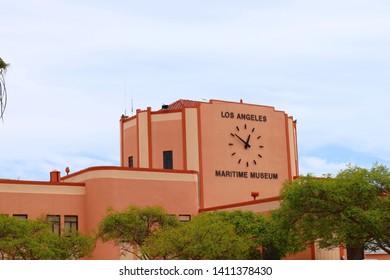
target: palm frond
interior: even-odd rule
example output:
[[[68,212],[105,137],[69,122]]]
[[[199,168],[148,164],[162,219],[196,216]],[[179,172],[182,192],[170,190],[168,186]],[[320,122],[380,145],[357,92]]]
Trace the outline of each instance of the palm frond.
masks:
[[[4,120],[3,119],[4,113],[7,103],[7,93],[5,83],[4,73],[5,74],[7,69],[9,66],[9,64],[5,63],[1,57],[0,59],[0,119]]]

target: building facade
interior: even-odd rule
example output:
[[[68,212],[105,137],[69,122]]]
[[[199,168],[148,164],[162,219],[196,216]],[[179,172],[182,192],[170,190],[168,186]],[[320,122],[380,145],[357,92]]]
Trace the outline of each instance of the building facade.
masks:
[[[154,112],[150,107],[145,110],[137,110],[135,115],[130,117],[122,116],[120,120],[120,166],[105,166],[91,167],[62,177],[59,171],[50,172],[50,182],[0,180],[0,213],[33,219],[43,215],[54,217],[61,228],[73,227],[84,233],[93,232],[110,207],[120,211],[130,205],[146,206],[160,205],[170,213],[176,215],[181,219],[187,219],[201,212],[220,210],[250,210],[257,213],[270,211],[279,207],[280,203],[279,195],[284,181],[291,180],[298,175],[298,159],[296,121],[285,113],[268,106],[215,100],[204,102],[185,100],[179,100]],[[92,259],[121,259],[120,250],[111,244],[98,242],[93,254]],[[340,257],[339,250],[323,252],[314,246],[304,252],[288,257],[292,259],[315,259]]]

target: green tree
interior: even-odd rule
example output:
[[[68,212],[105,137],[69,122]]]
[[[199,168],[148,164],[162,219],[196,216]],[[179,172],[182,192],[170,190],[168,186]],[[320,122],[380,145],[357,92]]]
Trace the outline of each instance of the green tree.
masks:
[[[147,238],[155,235],[159,231],[168,228],[178,226],[178,221],[175,217],[168,215],[164,209],[158,206],[148,207],[143,208],[135,206],[131,206],[123,211],[119,212],[112,209],[109,209],[106,217],[100,222],[98,229],[98,236],[103,242],[112,241],[124,251],[133,254],[140,259],[150,259],[148,253],[143,250],[143,246]]]
[[[229,212],[221,211],[217,212],[202,213],[195,217],[192,221],[182,224],[178,227],[172,228],[158,232],[153,238],[149,238],[146,243],[145,249],[151,257],[155,258],[170,259],[184,259],[188,260],[213,259],[261,259],[260,248],[266,225],[266,221],[264,217],[248,211],[235,211]]]
[[[271,211],[269,219],[267,219],[267,225],[263,234],[262,233],[263,239],[262,243],[263,249],[264,259],[273,260],[277,260],[282,258],[289,254],[292,254],[300,252],[306,249],[305,243],[301,241],[300,234],[289,227],[289,221],[286,222],[283,215],[280,211]]]
[[[282,203],[280,208],[273,213],[273,217],[278,224],[280,229],[288,233],[292,241],[304,244],[308,244],[318,241],[321,248],[328,248],[342,245],[346,247],[348,259],[364,259],[364,249],[381,249],[390,254],[390,196],[388,195],[390,186],[390,174],[388,169],[385,165],[374,164],[370,170],[353,166],[349,166],[334,178],[329,177],[315,178],[309,175],[290,182],[286,182],[282,194]]]
[[[0,259],[5,259],[40,260],[54,260],[79,259],[90,254],[94,247],[94,238],[83,235],[77,232],[69,236],[59,235],[51,231],[51,227],[46,221],[38,219],[36,220],[19,220],[13,217],[1,214],[0,217]]]
[[[4,74],[5,74],[7,69],[9,66],[9,64],[5,63],[0,56],[0,119],[3,119],[3,117],[7,102],[7,93],[5,83],[5,79]]]

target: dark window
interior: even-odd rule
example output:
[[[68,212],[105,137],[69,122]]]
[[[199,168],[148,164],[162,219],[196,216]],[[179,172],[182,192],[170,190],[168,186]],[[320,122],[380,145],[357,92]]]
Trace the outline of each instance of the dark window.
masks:
[[[65,216],[64,219],[64,225],[65,235],[68,236],[72,233],[77,231],[78,229],[78,216]]]
[[[20,220],[27,220],[28,219],[28,215],[26,214],[14,214],[13,217]]]
[[[134,160],[133,156],[130,156],[128,159],[129,167],[134,167]]]
[[[47,215],[46,219],[50,224],[52,232],[57,234],[60,235],[60,216],[58,215]]]
[[[173,169],[173,155],[172,151],[163,151],[163,168],[166,169]]]
[[[187,215],[179,214],[178,216],[178,220],[181,222],[187,222],[191,221],[191,215]]]

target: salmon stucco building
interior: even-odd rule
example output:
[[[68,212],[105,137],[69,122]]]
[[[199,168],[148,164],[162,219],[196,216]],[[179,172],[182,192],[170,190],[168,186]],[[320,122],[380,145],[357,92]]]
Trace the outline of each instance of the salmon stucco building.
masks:
[[[96,166],[62,176],[59,171],[52,171],[48,182],[36,181],[0,180],[0,213],[31,219],[46,215],[61,228],[72,228],[88,234],[96,229],[102,218],[106,215],[108,207],[120,210],[132,205],[145,206],[160,205],[183,221],[189,220],[193,216],[206,211],[243,209],[257,212],[266,212],[279,207],[282,184],[285,180],[291,180],[298,175],[298,157],[296,121],[284,112],[268,106],[216,100],[205,102],[186,100],[179,100],[169,105],[163,105],[161,109],[154,111],[149,107],[145,110],[137,110],[135,115],[130,117],[124,116],[120,117],[120,166]],[[122,257],[119,248],[109,243],[98,243],[92,255],[92,259],[118,259]],[[340,250],[320,250],[314,247],[289,258],[302,259],[340,258]]]

